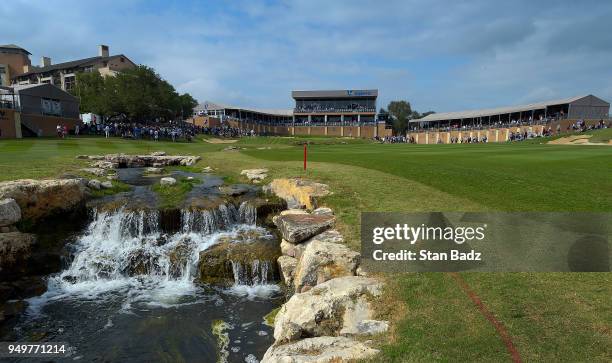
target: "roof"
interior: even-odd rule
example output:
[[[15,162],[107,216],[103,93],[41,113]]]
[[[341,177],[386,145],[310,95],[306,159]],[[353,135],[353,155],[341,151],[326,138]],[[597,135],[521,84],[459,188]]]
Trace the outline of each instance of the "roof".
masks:
[[[279,116],[293,116],[293,109],[267,109],[251,108],[247,108],[218,103],[214,102],[206,101],[196,106],[195,110],[213,110],[232,109],[263,114]]]
[[[98,56],[87,58],[66,62],[54,64],[44,67],[32,67],[33,69],[29,72],[17,75],[18,77],[27,76],[33,74],[44,73],[56,70],[75,68],[77,67],[95,63],[102,61],[106,61],[118,57],[123,57],[129,60],[129,58],[122,54],[105,57]]]
[[[292,91],[292,96],[295,100],[295,98],[369,98],[378,96],[378,89],[361,89],[359,90],[298,90]]]
[[[62,95],[63,98],[68,97],[76,100],[77,98],[68,92],[60,88],[55,85],[47,83],[35,83],[37,84],[17,85],[11,86],[15,94],[19,94],[23,91],[26,91],[45,88],[47,89],[46,91],[42,90],[36,90],[33,94],[37,95],[37,92],[44,92],[45,96],[43,97]],[[25,94],[31,94],[28,92],[22,92]]]
[[[583,95],[574,97],[552,100],[530,104],[484,109],[452,112],[446,112],[431,114],[420,119],[410,120],[410,122],[439,121],[444,120],[464,119],[489,116],[541,109],[545,109],[549,106],[567,104],[575,102],[592,96],[593,95]]]
[[[0,45],[0,48],[10,49],[19,50],[23,51],[29,55],[31,55],[32,54],[25,49],[14,44],[7,44],[5,45]]]

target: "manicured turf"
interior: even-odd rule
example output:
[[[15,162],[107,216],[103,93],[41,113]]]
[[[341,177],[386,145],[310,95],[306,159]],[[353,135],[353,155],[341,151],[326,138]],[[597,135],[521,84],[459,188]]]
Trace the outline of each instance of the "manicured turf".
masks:
[[[269,167],[271,177],[301,176],[328,183],[335,193],[319,202],[333,208],[339,218],[339,226],[351,247],[359,249],[359,211],[473,211],[477,210],[592,211],[612,211],[612,147],[545,145],[535,142],[510,144],[464,145],[381,145],[361,140],[322,138],[244,138],[236,144],[212,144],[200,141],[189,144],[93,138],[60,140],[52,139],[0,141],[0,181],[29,177],[39,178],[54,176],[86,166],[88,162],[74,159],[77,154],[124,153],[143,153],[160,150],[173,154],[195,154],[203,156],[197,167],[211,166],[234,181],[246,181],[239,174],[242,168]],[[612,361],[612,274],[555,273],[461,273],[464,278],[487,306],[506,327],[524,361]],[[391,340],[380,342],[383,353],[376,361],[509,361],[509,356],[499,336],[453,279],[448,274],[431,273],[399,275],[389,279],[383,303],[376,305],[394,325]],[[302,142],[309,142],[309,166],[307,172],[302,170]],[[239,151],[221,151],[231,145],[247,149]],[[593,133],[604,139],[607,131]]]

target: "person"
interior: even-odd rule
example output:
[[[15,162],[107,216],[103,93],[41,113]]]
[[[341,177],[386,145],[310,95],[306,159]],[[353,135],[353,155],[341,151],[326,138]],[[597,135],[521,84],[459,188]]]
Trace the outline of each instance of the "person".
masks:
[[[62,132],[63,136],[63,138],[66,138],[68,134],[68,129],[67,125],[64,125],[63,128]]]
[[[159,132],[160,131],[156,130],[154,132],[154,140],[157,141],[158,141],[159,137]]]
[[[74,130],[75,136],[78,136],[80,131],[80,128],[78,124],[75,126],[75,132]]]
[[[105,133],[105,137],[108,138],[109,138],[110,130],[109,126],[107,124],[104,128]]]
[[[61,138],[62,136],[62,131],[61,126],[62,125],[58,124],[56,126],[56,132],[58,137]]]

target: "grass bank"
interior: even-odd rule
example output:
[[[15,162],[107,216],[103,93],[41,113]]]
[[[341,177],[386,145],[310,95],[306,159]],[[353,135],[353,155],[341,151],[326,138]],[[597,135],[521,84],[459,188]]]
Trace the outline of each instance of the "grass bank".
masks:
[[[334,193],[320,202],[334,209],[339,219],[339,226],[351,247],[359,249],[359,217],[361,211],[473,211],[490,210],[513,211],[612,211],[612,148],[604,146],[570,146],[529,143],[466,145],[380,145],[361,140],[314,138],[245,138],[232,145],[245,149],[237,151],[223,151],[228,145],[202,142],[186,143],[135,141],[95,138],[62,140],[50,139],[0,141],[0,180],[30,177],[50,177],[86,166],[86,162],[74,159],[77,154],[95,154],[115,152],[140,153],[162,150],[172,154],[194,154],[203,156],[197,167],[211,166],[231,181],[246,181],[239,173],[243,168],[266,167],[270,169],[269,179],[276,177],[306,177],[329,184]],[[612,274],[569,273],[565,274],[479,273],[461,273],[464,279],[508,330],[525,361],[610,361],[612,349]],[[401,314],[389,316],[394,328],[391,341],[381,341],[382,355],[379,361],[508,361],[509,357],[499,336],[453,279],[447,274],[399,274],[390,278],[384,306],[402,305]],[[302,171],[302,145],[309,142],[309,168]]]

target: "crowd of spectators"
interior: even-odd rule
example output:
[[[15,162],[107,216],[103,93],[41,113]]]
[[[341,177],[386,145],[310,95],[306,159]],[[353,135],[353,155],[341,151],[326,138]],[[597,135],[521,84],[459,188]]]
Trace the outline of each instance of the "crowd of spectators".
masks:
[[[79,132],[87,135],[102,135],[107,138],[112,137],[119,137],[129,139],[141,139],[157,141],[161,139],[176,141],[182,140],[191,141],[195,135],[202,132],[202,128],[185,122],[175,122],[167,124],[151,123],[107,122],[109,123],[85,124]],[[76,130],[74,134],[78,134]]]
[[[249,130],[240,128],[231,127],[228,125],[223,125],[220,127],[207,127],[203,128],[202,133],[214,136],[221,137],[236,138],[246,136],[257,136],[253,129]]]
[[[364,105],[356,104],[356,103],[337,106],[331,106],[323,105],[316,103],[312,103],[298,106],[293,110],[297,113],[325,112],[374,112],[377,110],[372,107],[368,107]]]

